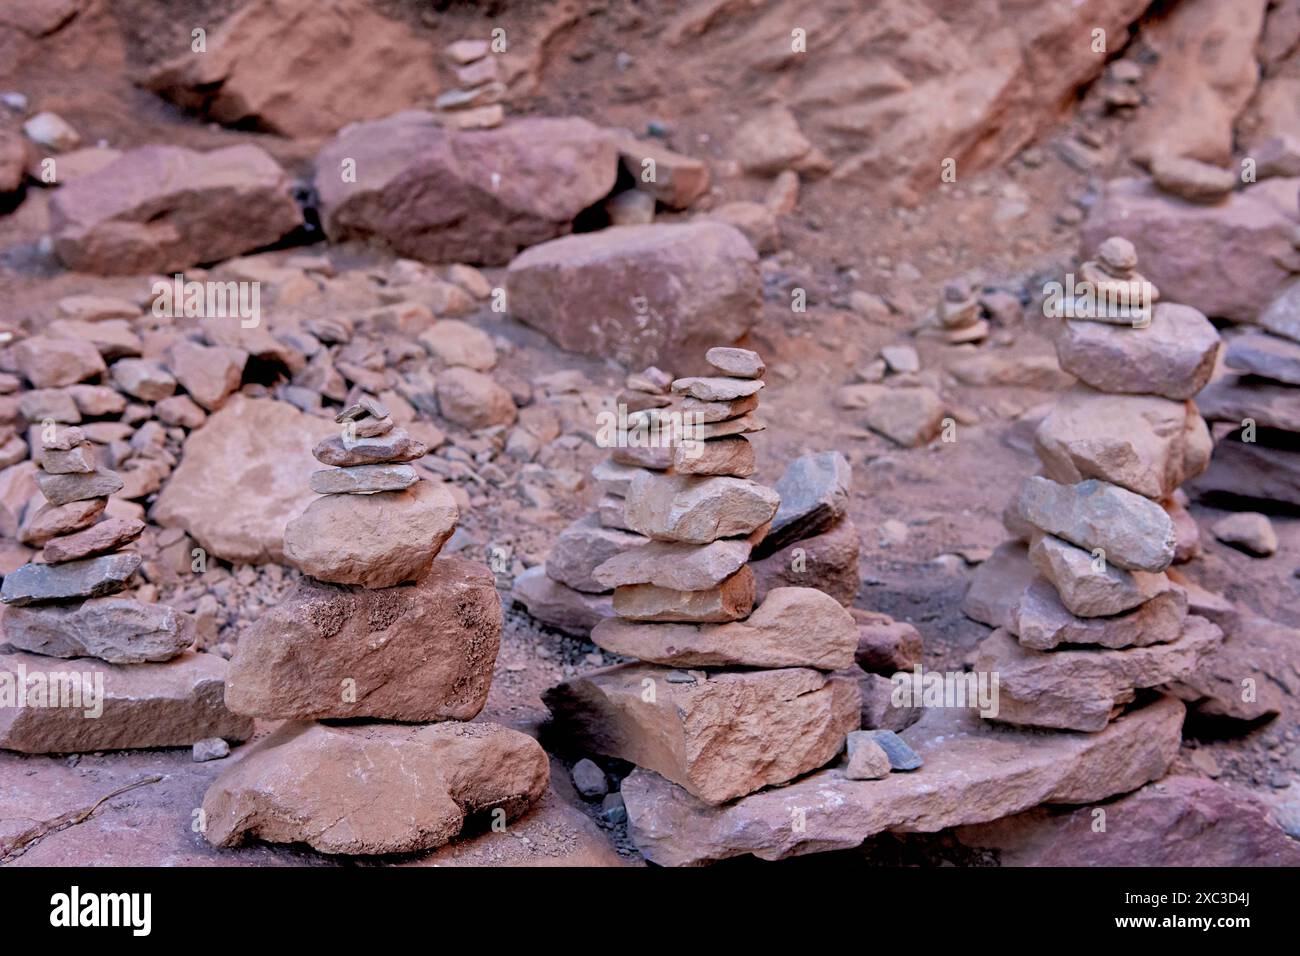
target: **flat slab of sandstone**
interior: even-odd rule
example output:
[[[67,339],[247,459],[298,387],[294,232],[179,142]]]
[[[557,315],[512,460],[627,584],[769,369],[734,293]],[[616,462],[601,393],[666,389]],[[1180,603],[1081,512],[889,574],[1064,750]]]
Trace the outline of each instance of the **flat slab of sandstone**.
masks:
[[[629,833],[646,858],[660,865],[696,865],[749,854],[767,860],[854,847],[882,831],[927,832],[994,820],[1042,804],[1085,804],[1130,791],[1164,775],[1179,750],[1184,707],[1178,700],[1166,697],[1124,715],[1097,734],[1057,733],[994,726],[965,709],[930,709],[900,736],[925,760],[920,770],[869,781],[848,780],[840,767],[824,769],[787,786],[766,790],[723,806],[710,806],[653,772],[638,769],[623,781],[622,791],[629,817]]]
[[[253,733],[253,721],[228,711],[222,698],[228,663],[215,654],[187,652],[167,662],[113,665],[91,658],[62,659],[23,653],[0,654],[0,748],[27,753],[74,753],[141,748],[189,746],[202,739],[216,737],[241,742]],[[58,675],[80,675],[80,706],[11,706],[4,693],[21,678],[27,680],[29,705],[36,685],[71,687],[72,678],[62,678]],[[97,716],[87,716],[96,710],[97,686],[102,686],[102,712]],[[58,698],[66,703],[75,699],[71,690]]]

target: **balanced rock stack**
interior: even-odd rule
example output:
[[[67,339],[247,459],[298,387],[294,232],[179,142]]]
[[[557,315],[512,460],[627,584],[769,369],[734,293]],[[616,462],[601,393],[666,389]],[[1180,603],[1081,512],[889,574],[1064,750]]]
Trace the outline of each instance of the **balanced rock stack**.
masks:
[[[80,429],[49,426],[39,447],[37,485],[46,500],[26,528],[26,541],[42,548],[42,563],[28,563],[5,576],[0,598],[6,606],[2,638],[11,650],[0,658],[0,747],[30,753],[69,753],[116,749],[185,746],[214,737],[240,742],[252,733],[252,722],[228,711],[222,700],[227,663],[218,656],[188,651],[197,634],[193,618],[172,608],[117,596],[128,587],[141,562],[141,555],[125,548],[141,535],[145,524],[134,518],[104,517],[109,497],[124,486],[118,474],[99,467],[94,449]],[[77,700],[61,699],[65,691]]]
[[[939,337],[949,344],[977,343],[987,338],[990,332],[989,321],[982,316],[982,309],[978,298],[967,282],[955,279],[944,286],[936,309],[927,319],[923,326],[925,334]]]
[[[217,779],[204,797],[205,835],[216,846],[233,846],[247,837],[286,843],[302,842],[329,854],[377,854],[429,850],[457,836],[471,816],[517,817],[542,795],[550,778],[546,754],[531,737],[492,723],[468,723],[486,704],[500,639],[503,612],[488,568],[457,558],[435,559],[459,520],[454,498],[440,483],[422,480],[405,462],[423,455],[423,446],[390,424],[381,405],[365,399],[339,415],[345,434],[325,440],[314,450],[318,460],[340,468],[314,474],[311,487],[324,493],[285,529],[285,555],[307,573],[294,591],[240,638],[226,689],[226,704],[237,713],[287,721]]]
[[[435,107],[442,122],[460,129],[484,129],[499,126],[504,118],[504,110],[500,102],[505,92],[505,85],[501,82],[497,56],[492,53],[489,42],[481,40],[459,40],[445,48],[445,56],[459,83],[459,87],[442,93],[435,100]]]
[[[859,672],[851,671],[858,642],[856,621],[834,598],[813,588],[777,587],[754,608],[754,575],[746,563],[754,546],[764,537],[780,505],[778,493],[749,479],[757,467],[746,434],[762,427],[753,416],[765,366],[755,352],[721,347],[707,352],[708,362],[724,375],[676,379],[672,390],[682,396],[681,411],[699,413],[698,429],[686,428],[674,441],[670,471],[639,470],[627,483],[622,523],[641,540],[595,568],[596,581],[613,588],[614,617],[600,623],[591,634],[598,647],[640,660],[589,674],[552,688],[544,697],[559,731],[589,751],[629,761],[657,773],[709,804],[719,804],[786,781],[833,761],[860,723]]]
[[[1197,490],[1234,503],[1261,504],[1267,508],[1300,508],[1300,282],[1296,282],[1256,320],[1261,329],[1229,339],[1224,363],[1236,374],[1228,374],[1209,385],[1198,399],[1203,414],[1217,425],[1213,465],[1197,482]]]
[[[511,598],[525,607],[529,614],[540,623],[585,638],[596,624],[613,614],[612,588],[594,578],[594,570],[606,560],[645,541],[641,536],[628,531],[624,516],[624,501],[631,479],[644,470],[664,471],[672,467],[673,447],[648,441],[615,443],[610,456],[593,467],[591,474],[603,493],[595,511],[573,522],[558,536],[545,562],[517,576]],[[628,376],[615,402],[623,414],[636,422],[636,414],[653,409],[666,409],[681,403],[669,388],[673,380],[669,374],[654,366]]]
[[[1123,317],[1081,308],[1056,331],[1060,366],[1078,378],[1080,384],[1062,396],[1037,429],[1035,443],[1043,472],[1025,481],[1015,502],[1010,522],[1029,540],[1029,557],[1036,574],[1009,612],[1009,619],[979,646],[974,669],[998,675],[1001,722],[1090,732],[1103,730],[1141,691],[1178,684],[1223,638],[1211,622],[1188,613],[1188,594],[1164,573],[1179,554],[1192,548],[1180,528],[1195,527],[1174,498],[1180,484],[1206,469],[1211,448],[1208,428],[1190,398],[1209,381],[1219,346],[1217,331],[1200,312],[1187,306],[1161,303]],[[1131,282],[1136,274],[1136,256],[1127,240],[1112,237],[1103,244],[1099,260],[1107,275]]]

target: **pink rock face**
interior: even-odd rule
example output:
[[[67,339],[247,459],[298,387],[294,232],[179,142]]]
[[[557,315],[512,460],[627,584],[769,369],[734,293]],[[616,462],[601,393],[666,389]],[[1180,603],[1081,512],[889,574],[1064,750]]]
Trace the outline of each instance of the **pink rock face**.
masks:
[[[324,5],[307,0],[256,0],[241,7],[209,35],[207,52],[197,55],[187,52],[153,70],[144,85],[186,109],[200,111],[221,124],[256,124],[259,128],[291,137],[329,135],[348,122],[369,119],[410,106],[437,93],[438,81],[434,50],[405,25],[378,14],[362,0],[336,0]]]
[[[545,751],[530,736],[489,723],[408,726],[385,724],[341,726],[288,721],[215,780],[202,801],[207,823],[204,835],[214,846],[234,846],[250,837],[274,843],[305,843],[324,853],[373,855],[424,850],[440,846],[460,834],[468,819],[501,808],[508,820],[519,816],[546,791],[550,771]]]
[[[1105,839],[1096,839],[1094,808],[1039,808],[985,824],[958,828],[954,835],[962,844],[996,851],[1002,866],[1121,866],[1144,867],[1171,866],[1300,866],[1300,847],[1270,817],[1268,808],[1253,796],[1217,782],[1197,777],[1171,775],[1107,806],[1108,825]]]
[[[456,558],[435,560],[428,574],[416,584],[376,590],[331,586],[306,579],[241,637],[227,677],[226,704],[237,713],[270,718],[376,718],[404,721],[470,720],[481,711],[486,701],[500,639],[503,612],[488,568]]]
[[[654,364],[680,371],[704,369],[702,356],[710,346],[739,339],[757,319],[760,295],[756,253],[741,233],[717,221],[616,227],[560,239],[527,250],[512,262],[506,276],[510,312],[570,351],[614,359],[632,368]]]
[[[17,675],[23,667],[30,686],[34,674],[79,673],[92,687],[102,679],[102,713],[96,717],[85,716],[90,707],[0,707],[0,748],[27,753],[82,753],[106,750],[185,746],[213,736],[239,742],[252,735],[253,721],[229,712],[222,699],[227,663],[217,655],[188,652],[164,663],[107,664],[89,657],[67,660],[23,653],[0,654],[0,670]]]
[[[669,679],[678,672],[652,665],[630,664],[588,674],[550,689],[543,697],[557,724],[581,746],[597,753],[618,757],[663,774],[709,804],[722,803],[766,786],[782,783],[827,763],[839,753],[848,732],[859,728],[860,698],[856,680],[832,676],[807,668],[718,673]]]
[[[290,194],[290,180],[276,162],[257,146],[241,145],[203,153],[177,147],[154,145],[132,150],[104,168],[61,187],[51,201],[51,222],[56,254],[69,269],[103,274],[168,273],[202,262],[218,261],[276,241],[302,223],[301,212]]]
[[[332,241],[375,236],[403,255],[426,261],[503,265],[521,249],[569,232],[575,215],[605,196],[614,185],[619,160],[612,139],[584,119],[518,119],[492,131],[459,132],[443,129],[428,112],[409,111],[345,128],[317,157],[315,185],[320,197],[323,228]],[[343,182],[343,161],[355,160],[356,181]]]
[[[406,490],[362,495],[327,495],[314,500],[303,513],[286,524],[283,549],[287,561],[318,580],[382,589],[421,578],[455,528],[460,513],[453,497],[440,481],[420,481]]]
[[[1207,316],[1254,322],[1293,277],[1282,265],[1293,253],[1289,239],[1295,224],[1296,195],[1300,179],[1269,179],[1235,192],[1225,202],[1211,206],[1193,204],[1161,194],[1145,179],[1111,180],[1090,212],[1081,232],[1081,250],[1086,256],[1108,237],[1118,235],[1130,239],[1138,251],[1142,273],[1158,287],[1163,301],[1191,304]]]
[[[921,770],[871,781],[848,781],[840,767],[822,770],[785,787],[763,791],[724,806],[710,806],[658,774],[638,768],[622,784],[632,839],[649,860],[664,866],[696,865],[749,854],[769,861],[808,852],[853,848],[881,831],[935,832],[956,826],[992,821],[1044,803],[1087,804],[1136,788],[1164,776],[1180,747],[1184,707],[1177,699],[1163,698],[1124,715],[1098,734],[1055,734],[991,727],[973,711],[959,708],[929,708],[920,721],[900,735],[925,761]],[[792,807],[802,809],[802,827],[791,827]]]

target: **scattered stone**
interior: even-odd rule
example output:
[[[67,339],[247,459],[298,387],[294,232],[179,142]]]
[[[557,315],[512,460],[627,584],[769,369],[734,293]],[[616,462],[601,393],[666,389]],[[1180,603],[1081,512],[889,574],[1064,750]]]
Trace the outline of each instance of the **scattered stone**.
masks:
[[[618,140],[619,158],[623,168],[637,183],[637,188],[644,191],[656,200],[673,209],[686,209],[708,190],[710,181],[709,167],[704,162],[669,150],[651,141],[629,139]],[[647,183],[644,175],[648,169],[653,169],[653,178]]]
[[[253,721],[229,712],[222,700],[227,663],[216,655],[188,652],[163,663],[106,664],[92,658],[78,658],[74,671],[96,682],[102,680],[103,696],[85,707],[0,707],[0,748],[31,754],[80,753],[115,750],[191,746],[195,741],[215,737],[242,742],[253,734]],[[25,673],[31,694],[32,679],[44,674],[44,683],[55,681],[54,673],[66,674],[71,666],[62,660],[24,653],[0,654],[0,672],[14,675],[9,681]]]
[[[1233,191],[1237,183],[1237,176],[1233,171],[1190,158],[1161,155],[1152,162],[1151,169],[1154,183],[1161,190],[1192,202],[1201,203],[1217,203]]]
[[[1242,512],[1228,515],[1216,521],[1211,528],[1215,538],[1224,543],[1257,557],[1268,557],[1276,553],[1278,546],[1277,536],[1267,516],[1254,512]]]
[[[439,374],[437,381],[437,393],[439,412],[446,419],[471,430],[512,425],[517,417],[517,410],[510,392],[482,373],[463,367],[455,367]]]
[[[871,730],[865,732],[886,754],[891,770],[898,771],[910,771],[920,768],[923,764],[923,759],[914,751],[894,732],[890,730]]]
[[[750,666],[755,667],[810,667],[825,671],[838,670],[851,665],[857,638],[853,620],[834,599],[812,588],[774,588],[746,620],[722,624],[644,624],[610,618],[599,623],[592,631],[591,640],[608,651],[667,666],[690,667]]]
[[[215,846],[233,846],[250,837],[274,843],[306,843],[322,853],[372,855],[423,851],[447,843],[462,831],[469,819],[499,808],[507,821],[516,818],[544,793],[550,777],[546,754],[533,738],[492,723],[448,723],[418,726],[394,724],[331,725],[289,721],[261,741],[217,779],[204,798],[205,838]]]
[[[166,365],[179,384],[197,404],[210,412],[220,409],[229,397],[239,389],[247,355],[230,348],[205,346],[186,341],[173,344],[166,352]]]
[[[629,761],[662,774],[705,802],[717,805],[766,786],[783,783],[826,764],[841,751],[846,733],[857,728],[860,704],[856,682],[804,668],[740,672],[717,672],[687,684],[668,682],[669,671],[652,665],[630,664],[584,675],[548,690],[543,697],[558,727],[584,749]],[[771,748],[767,734],[755,734],[752,728],[781,728],[782,748]],[[656,690],[648,701],[645,681]]]
[[[236,713],[267,718],[370,718],[414,722],[473,719],[485,705],[499,645],[502,614],[491,573],[486,567],[456,557],[432,561],[429,572],[414,584],[373,590],[330,585],[304,578],[289,595],[270,608],[241,635],[227,678],[226,703]]]
[[[454,319],[444,319],[419,336],[419,340],[434,359],[446,366],[461,366],[481,372],[486,372],[496,364],[497,358],[496,349],[489,335],[482,330],[466,322]]]
[[[915,447],[931,440],[939,433],[944,419],[944,404],[937,392],[925,386],[899,387],[875,384],[850,385],[840,391],[836,401],[843,409],[863,409],[865,422],[868,427],[904,447]]]
[[[103,358],[92,343],[78,339],[57,339],[38,335],[18,342],[13,348],[13,359],[19,373],[37,389],[58,388],[78,383],[102,374],[106,369]]]
[[[13,648],[42,655],[64,658],[93,657],[114,664],[166,661],[179,655],[195,641],[195,619],[170,607],[123,598],[92,598],[73,606],[46,605],[6,608],[3,620],[5,641]]]
[[[872,780],[885,778],[891,771],[891,762],[890,757],[869,731],[853,731],[848,734],[846,740],[847,750],[844,773],[846,778],[852,780]]]
[[[29,118],[23,125],[23,131],[28,138],[38,145],[59,152],[75,149],[81,142],[81,137],[67,121],[57,114],[49,111],[42,111]]]
[[[369,588],[384,588],[419,579],[429,568],[439,550],[454,530],[459,514],[455,499],[441,483],[422,480],[406,490],[359,495],[328,495],[315,499],[302,514],[286,523],[283,546],[285,560],[318,580],[341,584],[354,584]]]
[[[575,787],[582,796],[589,800],[605,796],[608,792],[608,784],[604,771],[592,761],[586,758],[581,758],[573,767],[572,776]]]
[[[128,358],[116,362],[112,367],[112,377],[115,384],[123,391],[132,396],[148,402],[156,402],[166,398],[173,394],[177,384],[175,378],[160,365],[152,361]]]

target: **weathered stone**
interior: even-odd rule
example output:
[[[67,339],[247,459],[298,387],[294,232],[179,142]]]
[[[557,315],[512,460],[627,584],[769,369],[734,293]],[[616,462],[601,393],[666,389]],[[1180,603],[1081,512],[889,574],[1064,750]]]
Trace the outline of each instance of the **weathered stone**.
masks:
[[[3,619],[3,640],[16,649],[59,658],[93,657],[115,664],[165,661],[177,656],[195,641],[196,631],[194,618],[167,606],[143,603],[127,598],[94,598],[73,606],[56,605],[6,608]]]
[[[141,340],[132,329],[130,323],[123,319],[112,319],[97,321],[74,319],[60,319],[50,323],[46,328],[47,333],[54,338],[84,340],[95,346],[106,361],[140,355],[142,348]]]
[[[1022,516],[1034,526],[1089,551],[1101,548],[1107,562],[1125,570],[1162,571],[1173,561],[1174,541],[1172,523],[1167,513],[1156,503],[1110,483],[1090,479],[1076,484],[1065,485],[1035,475],[1022,484],[1017,505]]]
[[[547,575],[554,580],[577,590],[590,593],[599,593],[611,590],[615,585],[604,582],[595,572],[607,562],[646,543],[640,535],[602,526],[595,516],[587,515],[570,525],[556,538],[545,564]]]
[[[1278,550],[1278,539],[1270,521],[1265,515],[1251,512],[1241,512],[1223,517],[1212,525],[1211,530],[1217,540],[1258,557],[1267,557],[1273,555]]]
[[[1056,343],[1061,368],[1102,392],[1155,395],[1180,400],[1191,398],[1207,384],[1213,371],[1220,341],[1218,333],[1204,315],[1189,306],[1158,302],[1153,309],[1150,325],[1140,328],[1087,321],[1064,320],[1059,327]]]
[[[413,722],[473,719],[485,705],[500,639],[502,612],[491,573],[486,567],[456,557],[433,561],[428,573],[414,584],[374,590],[328,585],[305,579],[242,634],[227,677],[226,702],[233,712],[267,718],[373,718]]]
[[[88,474],[96,471],[97,463],[93,446],[86,442],[66,450],[48,448],[42,449],[41,460],[41,469],[48,474]]]
[[[113,517],[93,525],[81,531],[51,539],[44,545],[43,557],[47,564],[55,564],[101,554],[115,550],[139,537],[145,528],[144,523],[138,519]]]
[[[759,557],[765,557],[793,542],[820,534],[842,519],[846,512],[852,484],[852,470],[846,458],[837,450],[803,455],[791,462],[774,488],[780,497],[780,505],[768,534],[757,550]]]
[[[766,790],[725,806],[710,806],[647,769],[634,771],[622,784],[632,839],[648,860],[664,866],[692,865],[750,854],[769,860],[833,849],[851,849],[881,831],[936,832],[956,826],[995,820],[1043,803],[1091,804],[1162,777],[1179,752],[1184,708],[1180,701],[1168,697],[1123,715],[1097,734],[1056,734],[992,727],[967,708],[933,708],[901,737],[926,762],[922,771],[873,781],[847,781],[841,769],[827,769],[784,787]],[[805,826],[791,827],[791,815],[797,807]]]
[[[1152,161],[1151,170],[1154,183],[1161,190],[1192,202],[1203,203],[1217,203],[1233,191],[1237,183],[1237,175],[1233,171],[1185,157],[1162,155]]]
[[[706,544],[721,538],[747,535],[771,521],[779,506],[779,499],[775,491],[745,479],[722,477],[677,476],[646,473],[636,477],[630,486],[625,509],[625,518],[631,529],[656,540]]]
[[[610,617],[593,628],[590,640],[607,650],[653,663],[679,667],[810,667],[831,672],[851,665],[857,640],[855,623],[847,612],[826,594],[810,588],[787,587],[774,589],[746,620],[722,624],[641,624]]]
[[[309,482],[311,489],[321,495],[336,494],[361,494],[404,490],[417,482],[419,477],[412,466],[386,463],[320,470],[312,473]]]
[[[1224,363],[1234,370],[1288,385],[1300,386],[1300,343],[1264,333],[1249,333],[1229,340]]]
[[[1172,642],[1180,636],[1188,613],[1187,591],[1172,582],[1134,609],[1117,615],[1100,617],[1076,617],[1062,602],[1056,590],[1048,580],[1039,578],[1025,589],[1012,613],[1008,628],[1023,646],[1039,650],[1050,650],[1061,645],[1095,646],[1114,649]]]
[[[39,473],[36,477],[38,487],[50,504],[58,506],[72,502],[101,497],[107,497],[122,489],[123,481],[117,473],[105,470],[99,470],[88,474],[69,473],[59,474]]]
[[[755,601],[755,585],[753,573],[748,566],[742,566],[737,572],[713,587],[705,590],[683,591],[646,584],[620,586],[614,591],[613,602],[615,614],[622,618],[635,621],[712,623],[736,621],[749,615]]]
[[[822,533],[796,540],[750,565],[756,577],[759,600],[773,588],[791,586],[816,588],[830,595],[845,606],[851,605],[861,586],[859,567],[861,540],[857,527],[851,520],[843,519]]]
[[[1212,444],[1208,429],[1192,401],[1174,401],[1154,396],[1124,396],[1108,395],[1080,387],[1063,394],[1035,431],[1035,447],[1047,478],[1069,485],[1088,479],[1099,479],[1152,499],[1166,499],[1183,483],[1207,468]]]
[[[1016,601],[1038,574],[1029,559],[1027,547],[1019,541],[1008,541],[998,546],[990,557],[979,565],[974,574],[962,604],[962,611],[969,617],[990,627],[1007,627]]]
[[[290,721],[259,743],[217,779],[204,797],[205,838],[215,846],[233,846],[250,837],[274,843],[305,843],[324,853],[373,855],[426,850],[447,843],[463,830],[470,820],[500,809],[507,821],[519,816],[544,793],[550,777],[545,751],[531,737],[492,723],[449,723],[413,727],[387,724],[339,726]]]
[[[1223,639],[1221,629],[1202,618],[1190,616],[1178,641],[1123,649],[1056,649],[1046,653],[1021,646],[1006,630],[998,629],[978,646],[973,667],[977,673],[996,673],[998,681],[997,713],[993,719],[1017,725],[1091,732],[1101,731],[1136,695],[1137,690],[1174,683],[1194,673],[1203,658]]]
[[[50,214],[55,253],[69,269],[103,274],[174,273],[197,263],[218,261],[274,242],[303,223],[302,213],[292,197],[289,177],[260,147],[244,144],[202,153],[174,146],[151,145],[129,151],[103,168],[61,186],[51,199]]]
[[[283,540],[287,523],[315,498],[308,486],[310,473],[317,468],[310,453],[313,444],[325,436],[336,434],[336,425],[303,414],[286,402],[239,397],[230,400],[185,440],[181,462],[163,488],[151,512],[151,520],[165,527],[183,527],[209,555],[236,563],[260,563],[284,560]]]
[[[59,339],[42,336],[32,336],[13,345],[13,360],[18,372],[37,389],[56,388],[70,385],[96,377],[105,371],[106,366],[98,350],[91,343],[78,339]]]
[[[94,498],[70,502],[62,506],[43,505],[26,519],[19,531],[18,538],[22,543],[38,548],[57,536],[70,534],[92,525],[104,512],[107,498]]]
[[[679,684],[666,678],[673,672],[653,665],[630,664],[590,673],[549,689],[543,696],[558,727],[586,750],[624,759],[662,774],[709,804],[720,804],[764,787],[783,783],[829,762],[840,752],[847,732],[857,729],[860,705],[856,682],[805,668],[716,673]],[[655,693],[648,701],[644,681],[650,681]]]
[[[35,683],[73,687],[81,692],[82,707],[0,707],[0,748],[27,753],[85,753],[107,750],[189,746],[198,740],[215,737],[241,742],[253,734],[253,721],[227,711],[222,699],[227,663],[216,655],[187,652],[168,661],[156,663],[110,664],[83,657],[74,662],[23,653],[0,654],[0,676],[0,686],[13,684],[25,670],[29,703]],[[102,697],[91,701],[85,692],[102,680]],[[54,676],[73,674],[70,682]]]
[[[836,400],[840,407],[851,410],[860,409],[864,411],[864,421],[868,427],[904,447],[913,447],[928,442],[939,433],[944,417],[944,404],[937,392],[925,386],[897,387],[891,385],[861,384],[848,386],[840,390]]]
[[[133,397],[149,402],[157,402],[173,394],[177,384],[175,378],[159,364],[150,360],[126,358],[115,362],[111,369],[112,380],[120,389]]]
[[[489,370],[497,363],[496,349],[490,336],[483,330],[466,322],[453,319],[444,319],[418,337],[434,359],[446,366],[462,366],[482,372]]]
[[[440,415],[450,421],[472,430],[513,424],[517,417],[517,410],[510,392],[486,375],[466,367],[454,367],[438,374],[436,391]]]
[[[6,575],[0,590],[0,599],[6,604],[18,606],[82,598],[102,597],[113,594],[125,588],[131,577],[141,564],[141,557],[138,553],[125,552],[54,565],[27,564]]]
[[[620,549],[589,572],[597,588],[579,587],[580,590],[603,590],[632,585],[649,585],[680,591],[703,591],[717,586],[744,566],[751,552],[750,543],[743,539],[721,539],[702,546],[693,544],[661,541],[647,541],[639,536],[624,535],[617,541]],[[554,577],[573,587],[578,585],[552,573]],[[606,534],[620,534],[606,529]],[[626,543],[623,538],[634,539]]]
[[[705,357],[708,364],[729,376],[748,379],[760,379],[766,371],[765,364],[757,352],[745,349],[728,347],[714,347],[707,351]]]
[[[737,418],[726,421],[699,424],[696,429],[697,436],[706,442],[732,436],[752,433],[764,430],[767,426],[755,415],[744,415]]]
[[[1082,617],[1098,617],[1120,614],[1152,599],[1169,585],[1164,574],[1139,571],[1130,572],[1103,562],[1101,568],[1093,554],[1050,535],[1042,535],[1037,538],[1029,549],[1030,559],[1036,569],[1052,583],[1069,612]]]
[[[892,770],[889,756],[873,736],[868,731],[853,731],[848,734],[846,740],[846,758],[844,762],[844,776],[851,780],[872,780],[885,778]]]
[[[187,341],[174,343],[168,350],[165,357],[167,367],[180,385],[198,405],[211,412],[221,408],[229,396],[239,389],[247,357],[246,353],[231,348],[206,346]]]
[[[1294,281],[1285,287],[1275,299],[1264,308],[1257,320],[1257,324],[1267,331],[1294,341],[1300,342],[1300,281]]]
[[[613,615],[612,597],[607,594],[600,595],[581,592],[555,581],[548,576],[542,566],[538,565],[527,570],[515,578],[510,598],[525,608],[530,616],[540,623],[574,636],[586,637],[597,624]]]
[[[441,482],[421,481],[406,490],[362,495],[328,495],[314,500],[301,515],[287,523],[284,535],[284,554],[286,561],[320,581],[382,589],[421,578],[455,528],[459,514],[455,499]]]
[[[656,200],[673,209],[686,209],[708,190],[710,179],[709,168],[703,161],[674,152],[653,141],[624,138],[617,142],[619,158],[624,170],[636,180],[638,189],[646,192]],[[653,169],[653,176],[650,182],[644,181],[647,169]]]
[[[1194,776],[1171,775],[1107,806],[1108,833],[1115,839],[1096,841],[1096,816],[1094,807],[1039,808],[985,824],[958,828],[953,835],[962,844],[996,854],[1002,867],[1217,867],[1300,866],[1300,845],[1271,819],[1265,803],[1236,787]]]
[[[878,730],[865,731],[882,749],[886,755],[892,771],[910,771],[920,768],[923,764],[923,759],[904,742],[893,730]]]
[[[757,461],[753,447],[742,434],[726,437],[678,444],[674,449],[673,468],[677,474],[724,476],[747,478],[757,472]]]
[[[1234,423],[1238,425],[1249,419],[1259,427],[1291,432],[1300,432],[1300,389],[1266,382],[1251,382],[1245,376],[1227,375],[1211,383],[1198,398],[1198,405],[1207,419]]]
[[[759,403],[759,395],[755,393],[732,401],[704,401],[688,396],[684,397],[680,404],[680,410],[684,415],[688,413],[696,417],[697,421],[708,423],[725,421],[740,417],[756,409]],[[665,405],[672,400],[665,398]]]
[[[331,241],[374,236],[386,242],[402,255],[427,262],[458,262],[503,265],[519,251],[568,232],[576,215],[608,194],[616,181],[617,161],[613,140],[587,121],[576,118],[529,118],[513,120],[494,130],[466,132],[444,129],[431,113],[407,110],[379,120],[353,124],[343,129],[317,156],[315,185],[320,197],[322,224]],[[338,173],[342,163],[351,158],[366,173],[347,183]]]
[[[1218,441],[1210,468],[1195,481],[1195,488],[1202,494],[1208,494],[1253,502],[1256,507],[1276,508],[1279,504],[1300,507],[1300,452],[1241,440],[1239,431]]]
[[[639,367],[647,362],[681,370],[699,368],[703,351],[719,341],[736,341],[751,327],[757,316],[761,291],[755,251],[739,232],[723,223],[703,222],[623,226],[558,239],[527,250],[511,263],[505,282],[513,315],[543,332],[563,348]]]
[[[765,386],[761,380],[746,378],[735,378],[720,376],[678,378],[672,384],[672,391],[703,402],[734,402],[754,395]]]
[[[422,457],[429,452],[425,444],[413,438],[403,429],[398,428],[381,435],[363,438],[359,436],[353,441],[347,441],[339,434],[334,434],[318,443],[312,450],[313,456],[323,464],[343,467],[394,462],[408,462]]]
[[[1170,692],[1186,701],[1195,712],[1212,717],[1254,722],[1268,716],[1283,713],[1300,692],[1300,631],[1254,614],[1239,614],[1234,610],[1220,621],[1225,633],[1224,639],[1210,648],[1195,670],[1169,687]]]
[[[880,674],[870,674],[859,671],[857,677],[862,700],[861,719],[863,729],[870,730],[882,729],[900,733],[917,722],[923,715],[924,707],[920,701],[907,701],[900,697],[896,700],[894,680]]]

